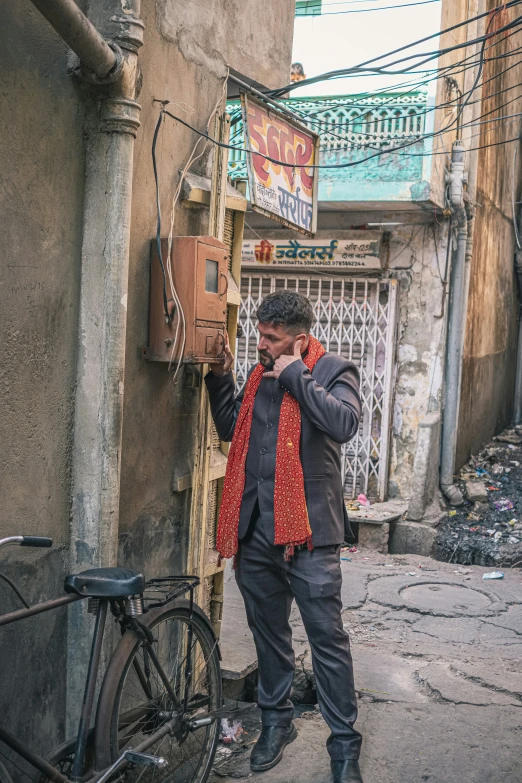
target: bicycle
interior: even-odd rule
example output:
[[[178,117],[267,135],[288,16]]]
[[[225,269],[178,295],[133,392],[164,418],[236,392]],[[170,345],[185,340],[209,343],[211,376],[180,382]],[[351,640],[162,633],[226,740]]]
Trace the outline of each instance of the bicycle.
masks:
[[[14,583],[0,572],[0,578],[13,589],[25,608],[0,616],[2,626],[82,600],[88,600],[88,611],[96,616],[81,713],[77,735],[61,745],[46,759],[34,752],[0,724],[0,740],[41,774],[41,780],[56,783],[105,783],[117,779],[126,783],[205,783],[212,767],[219,735],[219,721],[223,708],[219,647],[209,620],[194,601],[194,590],[200,584],[197,576],[157,577],[146,582],[143,575],[129,569],[116,567],[91,569],[65,577],[63,596],[30,606]],[[103,678],[92,726],[95,691],[106,624],[109,611],[120,626],[121,636],[111,656]],[[32,536],[12,536],[0,540],[0,547],[11,545],[52,547],[52,539]],[[12,783],[12,779],[4,765],[0,763],[0,783]]]

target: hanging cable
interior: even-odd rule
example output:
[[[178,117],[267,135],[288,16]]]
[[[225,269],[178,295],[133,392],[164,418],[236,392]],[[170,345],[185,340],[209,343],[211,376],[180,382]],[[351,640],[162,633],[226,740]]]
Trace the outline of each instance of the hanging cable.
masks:
[[[170,323],[171,319],[168,310],[166,278],[165,266],[163,261],[161,245],[161,210],[159,184],[156,154],[156,148],[159,132],[163,119],[164,113],[160,110],[154,133],[152,147],[152,157],[155,182],[156,196],[157,219],[156,226],[156,243],[159,262],[161,266],[163,278],[163,296],[164,312],[167,323]]]
[[[352,67],[324,73],[306,80],[291,83],[281,88],[267,91],[267,95],[275,98],[299,88],[323,81],[357,72],[359,69],[394,55],[438,37],[454,31],[488,16],[492,13],[519,5],[522,0],[512,0],[495,8],[465,20],[454,25],[386,53],[370,59]],[[482,36],[476,39],[457,44],[438,51],[438,56],[481,42]],[[394,65],[412,58],[425,56],[422,54],[408,56],[388,65]],[[500,32],[507,28],[503,27],[494,33]]]

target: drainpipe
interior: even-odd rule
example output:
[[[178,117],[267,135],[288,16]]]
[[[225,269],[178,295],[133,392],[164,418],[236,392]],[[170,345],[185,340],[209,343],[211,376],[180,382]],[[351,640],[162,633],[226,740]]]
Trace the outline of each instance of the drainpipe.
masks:
[[[465,301],[466,287],[466,274],[465,263],[468,238],[468,224],[464,201],[464,185],[466,181],[466,174],[464,169],[465,149],[461,141],[457,140],[453,145],[451,166],[446,178],[449,192],[449,200],[454,213],[453,221],[457,229],[457,241],[452,264],[450,282],[450,296],[448,316],[448,333],[446,351],[445,375],[444,414],[442,432],[441,455],[441,475],[440,482],[442,491],[452,505],[460,506],[465,501],[461,492],[454,484],[455,463],[462,369],[462,357],[464,341],[466,305]]]
[[[77,56],[86,68],[100,78],[107,78],[112,70],[121,63],[121,51],[114,48],[111,44],[105,40],[79,8],[73,0],[32,0],[33,3]]]
[[[90,5],[91,23],[71,0],[32,0],[80,58],[80,76],[94,87],[87,99],[86,160],[81,268],[81,282],[74,432],[72,448],[72,501],[70,567],[74,573],[90,567],[114,566],[117,562],[126,319],[134,143],[139,125],[140,105],[135,101],[139,90],[138,51],[143,42],[143,24],[140,18],[140,0],[98,0]],[[66,721],[67,736],[76,733],[82,701],[88,650],[79,640],[91,638],[92,624],[83,601],[71,608],[68,620]],[[97,27],[107,33],[106,39],[98,32]]]
[[[517,277],[517,283],[519,299],[519,313],[518,336],[517,358],[515,384],[514,413],[514,424],[518,425],[522,423],[522,250],[515,250],[515,269]],[[522,228],[522,207],[520,207],[518,217],[518,227],[519,235]]]

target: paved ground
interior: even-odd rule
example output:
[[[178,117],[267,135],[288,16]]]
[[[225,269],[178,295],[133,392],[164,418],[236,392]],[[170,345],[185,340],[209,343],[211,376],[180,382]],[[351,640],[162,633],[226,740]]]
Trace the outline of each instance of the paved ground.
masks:
[[[506,570],[504,581],[482,581],[482,575],[491,569],[450,565],[412,555],[386,556],[360,551],[351,555],[352,562],[342,562],[344,618],[351,635],[360,711],[358,726],[364,735],[362,766],[365,783],[520,783],[522,779],[522,570]],[[329,731],[317,711],[305,713],[296,721],[300,736],[287,750],[283,762],[271,772],[251,776],[248,761],[249,749],[258,734],[258,711],[251,709],[241,717],[248,733],[243,735],[244,745],[233,745],[234,754],[227,759],[222,747],[211,781],[224,783],[253,776],[263,783],[329,783],[329,761],[323,745]],[[223,647],[225,668],[252,667],[255,653],[230,573],[227,580]],[[296,692],[313,697],[313,678],[306,640],[297,612],[292,615],[295,647],[299,658]]]

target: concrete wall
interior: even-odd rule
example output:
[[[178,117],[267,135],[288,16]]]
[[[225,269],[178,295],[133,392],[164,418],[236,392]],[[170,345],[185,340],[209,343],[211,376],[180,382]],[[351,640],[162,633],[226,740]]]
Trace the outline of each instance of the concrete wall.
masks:
[[[54,550],[2,549],[0,569],[16,580],[28,600],[32,602],[59,594],[66,567],[69,532],[69,474],[73,416],[79,287],[79,263],[82,225],[84,156],[83,139],[83,101],[78,89],[67,75],[67,49],[28,1],[0,5],[0,70],[3,78],[0,93],[0,291],[1,299],[0,314],[0,485],[1,489],[0,536],[28,533],[53,536]],[[25,739],[38,749],[50,748],[63,738],[65,651],[63,645],[67,612],[61,611],[0,630],[0,712],[12,731],[22,731]],[[2,612],[21,607],[11,591],[1,586],[0,607]],[[22,670],[22,650],[28,653]]]
[[[489,123],[476,130],[474,146],[495,145],[480,150],[479,155],[474,251],[470,271],[469,302],[464,355],[457,463],[459,468],[470,455],[478,450],[511,421],[517,344],[517,298],[514,259],[515,241],[513,223],[513,203],[520,200],[520,175],[522,159],[518,142],[506,144],[499,143],[517,137],[519,130],[518,119]],[[518,87],[494,96],[497,91],[505,90],[520,83],[522,71],[516,55],[488,63],[486,71],[487,84],[483,94],[482,113],[488,112],[487,120],[522,111],[522,101]],[[522,33],[518,33],[504,40],[494,51],[499,55],[505,55],[522,45]],[[505,24],[516,16],[516,9],[507,9],[499,23]],[[495,80],[491,78],[507,68],[511,68]]]
[[[67,73],[68,49],[28,0],[0,6],[2,86],[0,90],[0,244],[3,249],[0,265],[0,372],[2,400],[0,414],[2,508],[0,512],[0,536],[18,533],[47,534],[55,539],[55,548],[48,553],[2,549],[2,570],[14,577],[31,602],[59,594],[69,559],[70,453],[72,443],[85,156],[83,136],[86,96]],[[146,363],[140,356],[147,339],[149,243],[155,232],[155,207],[151,152],[152,137],[159,110],[153,98],[170,98],[172,110],[203,129],[218,98],[227,64],[248,76],[273,87],[287,83],[290,68],[294,1],[270,0],[265,4],[207,0],[190,4],[177,0],[142,0],[142,15],[145,26],[145,44],[139,55],[143,76],[141,125],[136,143],[129,291],[121,490],[120,563],[141,568],[150,575],[184,568],[188,537],[189,492],[178,496],[171,494],[172,474],[189,468],[199,390],[173,384],[165,366]],[[65,661],[66,610],[0,630],[0,715],[8,717],[8,726],[38,750],[48,751],[64,739]],[[158,146],[163,212],[167,220],[173,186],[197,136],[174,122],[166,123]],[[206,230],[206,211],[178,209],[175,234],[196,234]],[[15,608],[17,601],[0,585],[1,610]],[[200,163],[200,171],[208,171],[208,155]],[[22,669],[21,648],[28,650]]]
[[[389,272],[400,281],[400,304],[399,327],[396,360],[396,378],[390,461],[389,497],[410,498],[415,462],[419,424],[427,414],[440,411],[442,391],[447,304],[442,280],[446,279],[447,233],[447,222],[442,220],[412,226],[404,224],[393,229],[390,238]]]

